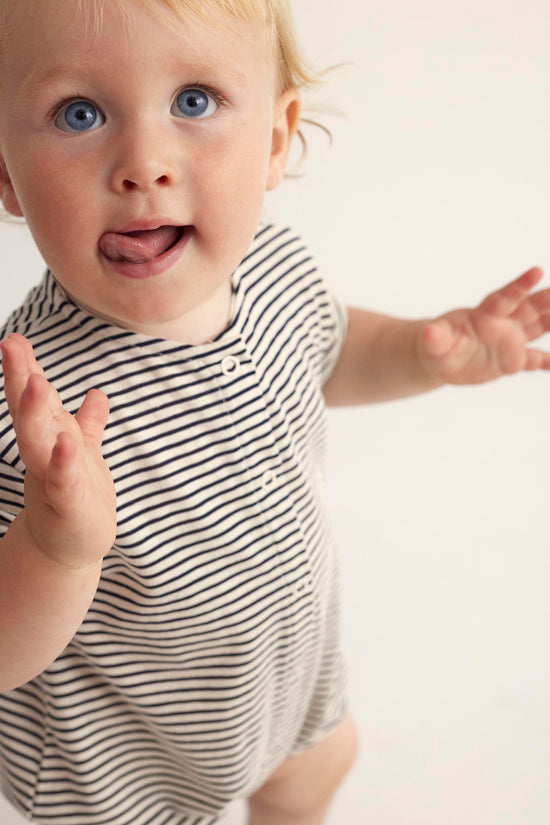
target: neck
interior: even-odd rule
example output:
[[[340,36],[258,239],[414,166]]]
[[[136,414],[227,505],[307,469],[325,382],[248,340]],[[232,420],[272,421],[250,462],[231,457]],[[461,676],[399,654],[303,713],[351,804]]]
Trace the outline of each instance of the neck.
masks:
[[[60,288],[70,301],[88,314],[106,321],[112,325],[127,329],[150,337],[181,342],[190,345],[198,345],[211,342],[227,328],[231,320],[232,314],[232,281],[228,277],[219,288],[200,304],[182,316],[169,320],[142,324],[123,321],[103,314],[84,304],[69,293],[57,282]]]

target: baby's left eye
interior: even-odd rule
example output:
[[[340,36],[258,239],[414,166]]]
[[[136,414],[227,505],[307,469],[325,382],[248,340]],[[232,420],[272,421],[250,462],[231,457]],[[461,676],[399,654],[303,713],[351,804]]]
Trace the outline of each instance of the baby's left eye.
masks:
[[[178,94],[171,108],[171,113],[177,117],[196,119],[200,119],[208,117],[215,113],[219,105],[213,96],[200,88],[186,88]]]

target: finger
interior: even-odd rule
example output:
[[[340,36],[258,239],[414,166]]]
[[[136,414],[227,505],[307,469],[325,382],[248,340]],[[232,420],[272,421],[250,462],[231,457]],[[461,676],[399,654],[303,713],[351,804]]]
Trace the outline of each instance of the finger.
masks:
[[[75,417],[81,429],[83,437],[92,439],[99,447],[102,442],[103,436],[109,413],[109,402],[107,397],[102,391],[95,389],[91,389],[87,394],[82,404]]]
[[[550,315],[550,289],[545,289],[528,295],[515,312],[509,317],[520,323],[531,341],[548,331]]]
[[[50,504],[60,516],[66,515],[74,505],[75,499],[79,498],[80,489],[77,465],[78,445],[75,439],[68,432],[63,432],[58,435],[57,440],[52,451],[46,477],[45,488]]]
[[[550,310],[538,316],[533,322],[524,325],[524,331],[528,341],[535,340],[550,331]]]
[[[29,377],[26,388],[21,395],[19,403],[18,413],[14,423],[20,454],[25,465],[35,473],[43,477],[46,473],[56,435],[51,428],[51,418],[48,411],[48,400],[51,393],[55,392],[42,375],[34,374]]]
[[[550,311],[550,288],[546,288],[535,293],[529,297],[529,303],[537,312],[542,313]]]
[[[526,349],[527,356],[524,368],[525,371],[544,370],[550,370],[550,353],[541,350],[531,349]]]
[[[543,271],[538,267],[534,267],[527,271],[510,283],[487,296],[480,305],[480,309],[489,314],[501,317],[507,317],[513,314],[536,284],[540,281],[543,276]]]
[[[43,370],[35,358],[30,342],[20,334],[12,333],[1,343],[2,359],[2,365],[4,374],[5,392],[9,410],[13,419],[17,415],[20,399],[27,386],[28,380],[31,374],[44,375]]]

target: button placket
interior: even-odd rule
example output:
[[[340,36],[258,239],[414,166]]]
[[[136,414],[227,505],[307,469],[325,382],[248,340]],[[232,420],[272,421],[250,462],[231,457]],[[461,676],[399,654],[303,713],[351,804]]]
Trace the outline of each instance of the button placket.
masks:
[[[226,387],[246,386],[252,397],[251,403],[257,405],[256,417],[261,423],[257,430],[263,430],[256,441],[258,451],[264,452],[263,460],[254,473],[255,454],[249,452],[245,461],[250,461],[251,476],[256,478],[253,483],[256,489],[258,516],[267,510],[271,513],[277,513],[280,508],[287,508],[286,498],[283,482],[284,472],[269,410],[269,400],[266,396],[256,365],[245,345],[245,351],[220,353],[217,368],[220,379],[220,388],[228,405],[232,406],[231,389],[228,396]],[[286,589],[282,598],[288,611],[292,613],[296,604],[309,601],[309,593],[308,572],[298,583],[291,580],[295,577],[288,568],[289,563],[283,541],[277,566],[280,576],[286,583]],[[242,393],[236,396],[235,405],[242,405]],[[249,437],[245,430],[244,441],[248,445]],[[307,552],[302,550],[306,563],[308,563]],[[272,547],[276,545],[276,540],[271,536]],[[251,425],[247,420],[243,427],[247,428]],[[271,521],[266,529],[271,531]]]

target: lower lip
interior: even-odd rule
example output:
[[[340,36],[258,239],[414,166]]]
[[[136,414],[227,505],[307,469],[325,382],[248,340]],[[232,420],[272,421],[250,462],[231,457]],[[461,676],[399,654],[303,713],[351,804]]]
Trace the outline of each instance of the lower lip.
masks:
[[[183,235],[176,244],[153,260],[143,263],[132,263],[128,261],[112,261],[100,252],[102,258],[114,272],[132,280],[146,280],[160,275],[172,267],[179,259],[185,250],[185,248],[193,233],[192,227],[185,226]]]

